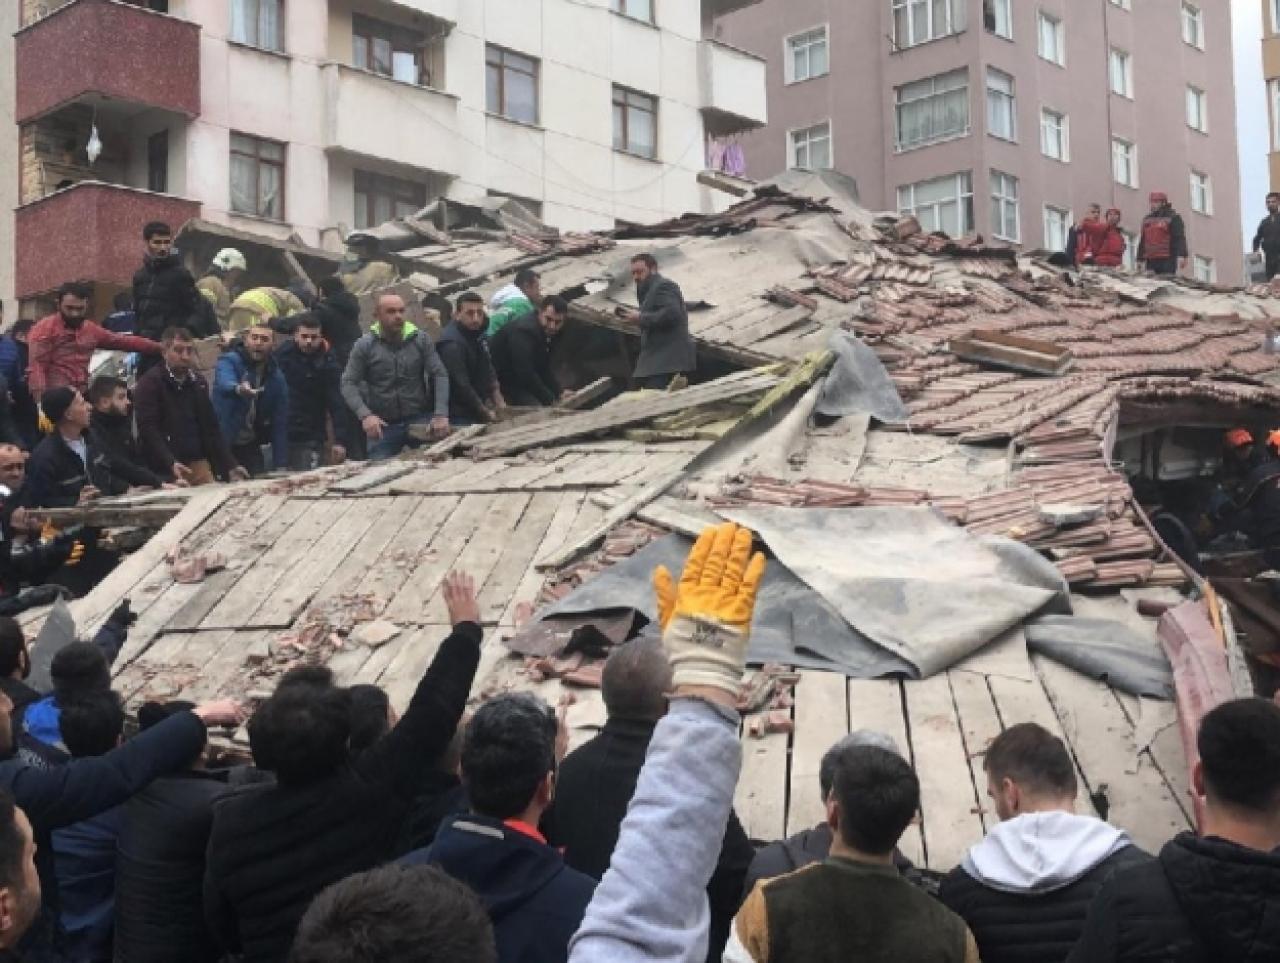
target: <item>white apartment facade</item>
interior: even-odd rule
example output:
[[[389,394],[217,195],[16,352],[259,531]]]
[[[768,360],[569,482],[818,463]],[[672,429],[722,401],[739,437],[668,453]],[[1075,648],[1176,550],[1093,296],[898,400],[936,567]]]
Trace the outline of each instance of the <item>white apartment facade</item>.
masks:
[[[16,277],[0,273],[0,297],[33,298],[54,286],[50,258],[61,258],[60,274],[119,285],[125,268],[105,253],[79,258],[43,247],[42,238],[75,236],[69,220],[95,223],[84,244],[137,246],[130,237],[152,213],[174,221],[192,215],[246,231],[338,250],[348,232],[419,208],[439,196],[471,201],[491,194],[519,198],[551,225],[568,230],[606,229],[620,221],[651,222],[724,203],[696,179],[705,166],[708,135],[728,136],[765,123],[765,62],[709,38],[714,18],[758,0],[88,0],[21,0],[22,25],[4,42],[16,45],[15,131],[21,178],[16,206]],[[54,82],[23,68],[57,50],[74,77]],[[92,164],[84,150],[96,125],[102,152]],[[94,52],[111,40],[116,48],[108,63]]]

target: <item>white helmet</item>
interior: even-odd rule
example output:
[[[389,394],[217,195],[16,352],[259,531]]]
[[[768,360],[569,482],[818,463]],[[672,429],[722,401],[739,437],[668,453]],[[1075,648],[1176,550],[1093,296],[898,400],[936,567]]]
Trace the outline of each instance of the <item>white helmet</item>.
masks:
[[[247,270],[247,263],[243,254],[235,248],[224,248],[217,253],[212,262],[214,266],[224,271],[238,269],[243,271]]]

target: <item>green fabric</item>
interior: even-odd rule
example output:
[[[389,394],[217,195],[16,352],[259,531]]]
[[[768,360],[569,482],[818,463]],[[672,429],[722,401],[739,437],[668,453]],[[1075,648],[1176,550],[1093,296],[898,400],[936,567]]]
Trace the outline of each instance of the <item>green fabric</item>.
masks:
[[[406,341],[419,330],[415,326],[411,321],[406,321],[402,333],[402,341]],[[371,327],[371,332],[381,339],[382,335],[380,324],[375,322]]]
[[[904,879],[895,867],[859,863],[833,856],[822,864],[816,864],[765,884],[770,963],[900,963],[905,960],[964,963],[966,946],[965,927],[961,919]]]
[[[534,309],[534,305],[527,297],[519,296],[505,302],[495,311],[490,316],[487,334],[490,339],[509,323],[525,315]]]

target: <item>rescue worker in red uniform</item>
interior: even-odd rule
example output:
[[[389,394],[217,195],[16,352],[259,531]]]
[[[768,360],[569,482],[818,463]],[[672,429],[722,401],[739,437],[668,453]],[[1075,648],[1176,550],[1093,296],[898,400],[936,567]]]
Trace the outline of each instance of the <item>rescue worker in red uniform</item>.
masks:
[[[1184,269],[1189,256],[1183,219],[1173,208],[1164,192],[1153,192],[1150,196],[1150,212],[1143,221],[1137,259],[1139,266],[1156,274],[1172,276]]]
[[[1127,244],[1127,239],[1119,226],[1122,214],[1118,209],[1112,208],[1107,211],[1105,220],[1085,220],[1080,226],[1078,245],[1077,263],[1081,265],[1114,268],[1123,266]]]

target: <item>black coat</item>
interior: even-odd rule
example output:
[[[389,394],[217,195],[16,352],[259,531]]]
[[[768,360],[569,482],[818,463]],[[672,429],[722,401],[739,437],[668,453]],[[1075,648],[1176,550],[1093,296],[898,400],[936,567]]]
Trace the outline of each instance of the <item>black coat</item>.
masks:
[[[983,963],[1063,963],[1080,936],[1091,902],[1108,878],[1122,867],[1152,862],[1151,856],[1129,845],[1099,863],[1090,871],[1068,886],[1045,893],[1019,893],[996,890],[977,881],[961,867],[954,869],[943,881],[937,897],[965,921],[974,935]]]
[[[352,762],[318,783],[299,787],[268,785],[249,786],[224,796],[216,802],[204,887],[205,913],[212,932],[226,951],[243,953],[245,961],[284,961],[300,918],[315,895],[330,884],[389,860],[409,801],[421,783],[421,767],[432,765],[450,743],[463,711],[478,662],[481,631],[478,625],[463,623],[444,642],[396,727]]]
[[[507,404],[523,406],[552,406],[558,401],[561,391],[551,367],[551,344],[534,311],[506,324],[490,341],[492,362]]]
[[[571,867],[599,880],[608,867],[657,722],[637,720],[609,719],[598,735],[565,757],[558,773],[555,801],[542,822],[550,845],[564,848],[565,862]],[[707,960],[720,960],[733,918],[740,906],[745,875],[755,853],[735,814],[731,812],[717,866],[707,888],[711,921]]]
[[[295,341],[289,339],[275,353],[276,362],[285,378],[288,389],[288,441],[293,444],[322,444],[326,437],[326,416],[332,417],[336,428],[345,408],[340,385],[342,370],[333,351],[321,350],[309,355],[301,351]]]
[[[454,321],[444,328],[436,345],[436,349],[448,372],[450,388],[449,411],[451,421],[457,422],[486,423],[491,419],[486,404],[491,402],[496,382],[487,342],[482,332],[472,332]]]
[[[115,892],[116,919],[115,932],[115,958],[133,963],[165,963],[178,959],[192,963],[212,963],[220,957],[204,919],[202,895],[206,851],[213,819],[213,802],[228,791],[225,773],[190,771],[157,780],[126,803],[118,837]]]
[[[24,486],[23,504],[30,508],[64,508],[77,506],[82,489],[90,483],[86,463],[70,447],[59,432],[55,431],[39,443],[29,458]]]
[[[1254,251],[1261,249],[1268,257],[1273,258],[1280,256],[1280,214],[1269,214],[1261,220],[1253,240],[1252,247]]]
[[[1185,831],[1164,846],[1158,859],[1117,871],[1102,888],[1089,911],[1082,935],[1068,959],[1070,963],[1257,963],[1280,960],[1280,851],[1257,852],[1217,838],[1199,838]]]
[[[689,330],[688,313],[681,290],[674,282],[658,274],[653,274],[637,288],[639,305],[641,337],[641,349],[634,373],[636,378],[667,374],[690,373],[695,371],[697,364],[695,344]]]
[[[360,307],[358,299],[354,294],[344,291],[332,297],[320,300],[311,312],[321,323],[322,335],[329,343],[343,367],[354,343],[364,334],[360,323]]]
[[[134,391],[139,442],[148,468],[161,477],[170,479],[173,463],[180,461],[185,464],[198,459],[208,460],[216,477],[225,478],[236,464],[220,428],[212,403],[208,384],[203,377],[193,373],[183,382],[178,382],[162,362],[139,378]]]
[[[89,477],[92,483],[103,495],[116,496],[126,494],[131,487],[159,487],[164,481],[146,466],[134,436],[132,416],[106,413],[94,410],[88,435],[90,451]]]
[[[159,342],[165,329],[171,326],[186,327],[196,339],[220,335],[220,328],[210,302],[199,293],[194,277],[183,265],[179,254],[175,252],[168,257],[159,259],[146,257],[144,264],[134,275],[132,285],[133,303],[136,316],[135,332],[139,335]]]

